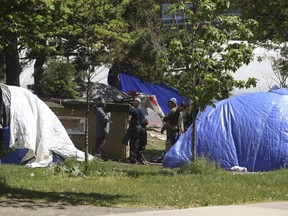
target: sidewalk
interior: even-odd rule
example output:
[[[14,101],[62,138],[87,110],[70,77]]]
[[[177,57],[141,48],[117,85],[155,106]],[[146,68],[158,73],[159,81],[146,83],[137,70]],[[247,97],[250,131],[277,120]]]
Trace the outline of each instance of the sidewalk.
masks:
[[[47,203],[38,203],[18,202],[8,201],[6,202],[0,201],[0,215],[19,216],[17,215],[26,216],[37,216],[41,215],[50,216],[74,216],[78,215],[85,216],[103,215],[110,216],[121,216],[119,215],[129,216],[192,216],[241,216],[288,216],[288,202],[281,202],[263,203],[240,205],[222,206],[204,207],[184,209],[174,210],[162,210],[154,209],[156,210],[147,209],[117,208],[101,207],[80,205],[76,206],[54,203],[51,204]]]
[[[195,208],[176,210],[167,210],[163,211],[145,212],[134,213],[125,214],[125,216],[163,216],[161,215],[170,216],[288,216],[288,202],[277,202],[275,203],[267,203],[255,204],[241,205],[223,206],[207,207]],[[112,214],[108,216],[114,216],[118,214]]]

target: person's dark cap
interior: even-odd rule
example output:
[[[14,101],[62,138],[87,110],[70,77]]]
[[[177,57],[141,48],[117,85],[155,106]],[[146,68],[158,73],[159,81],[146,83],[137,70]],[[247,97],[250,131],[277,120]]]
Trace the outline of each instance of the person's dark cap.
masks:
[[[187,106],[187,104],[183,101],[178,105],[186,108]]]
[[[106,102],[102,97],[101,97],[97,97],[99,98],[95,98],[97,99],[95,100],[97,105],[99,106],[107,103]]]

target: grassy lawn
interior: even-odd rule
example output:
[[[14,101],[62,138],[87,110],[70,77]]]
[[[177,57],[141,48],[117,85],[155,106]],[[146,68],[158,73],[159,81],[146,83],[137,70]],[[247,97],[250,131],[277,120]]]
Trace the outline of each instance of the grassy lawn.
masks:
[[[190,165],[185,168],[173,169],[168,169],[161,166],[153,165],[135,165],[124,163],[110,161],[104,162],[93,161],[89,164],[87,173],[83,176],[84,164],[73,160],[69,160],[63,165],[50,168],[28,168],[17,165],[0,165],[0,199],[21,199],[28,200],[32,199],[47,202],[61,202],[75,204],[85,204],[101,206],[119,207],[123,206],[130,207],[173,208],[180,208],[219,205],[237,204],[258,202],[281,201],[288,201],[288,173],[287,169],[283,169],[271,172],[247,174],[241,173],[232,173],[210,166],[199,160],[198,165]],[[161,155],[164,148],[164,141],[157,141],[153,142],[149,142],[146,153],[146,158],[154,158]],[[199,168],[195,173],[195,166]]]

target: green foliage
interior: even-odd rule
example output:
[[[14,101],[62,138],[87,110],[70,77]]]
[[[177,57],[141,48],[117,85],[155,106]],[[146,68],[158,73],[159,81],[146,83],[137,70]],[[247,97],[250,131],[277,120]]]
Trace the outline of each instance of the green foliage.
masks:
[[[0,137],[0,157],[6,156],[7,155],[11,153],[11,150],[4,147],[3,133],[3,129],[2,131],[1,129],[0,134],[1,132]],[[13,149],[12,150],[13,152]]]
[[[258,22],[252,29],[255,36],[250,41],[261,46],[266,48],[268,50],[272,50],[277,53],[277,57],[267,57],[270,61],[272,66],[273,72],[273,78],[277,82],[279,87],[287,87],[287,79],[288,75],[287,60],[287,45],[288,21],[287,1],[283,0],[274,0],[276,1],[269,0],[264,2],[260,0],[248,1],[235,0],[233,1],[241,10],[241,16],[245,19],[253,19]],[[262,59],[266,58],[264,55]]]
[[[83,168],[83,164],[80,163],[74,159],[68,159],[64,161],[64,163],[57,164],[53,169],[55,174],[59,174],[64,176],[73,177],[86,177],[84,173],[81,171]]]
[[[162,63],[164,50],[165,38],[161,32],[163,29],[159,18],[160,8],[158,4],[156,4],[154,0],[141,1],[143,0],[134,0],[136,1],[131,1],[123,15],[126,23],[129,24],[129,33],[131,38],[133,38],[132,43],[119,45],[115,61],[115,63],[124,63],[124,65],[129,65],[128,68],[121,68],[121,72],[128,69],[128,71],[140,76],[143,81],[149,80],[151,82],[156,82],[162,79],[165,68]]]
[[[52,60],[48,63],[46,70],[45,68],[41,82],[42,89],[44,94],[46,97],[61,98],[69,99],[70,98],[76,98],[78,94],[77,89],[77,84],[73,81],[75,72],[75,70],[74,66],[70,63],[63,62],[59,62]]]
[[[190,163],[183,165],[178,172],[178,173],[183,174],[199,174],[208,175],[212,174],[213,175],[217,173],[217,172],[221,172],[224,171],[219,165],[214,162],[215,161],[210,160],[204,156],[201,157],[197,158],[196,159],[196,160]]]
[[[0,21],[1,31],[3,34],[0,35],[0,48],[5,47],[11,42],[11,38],[16,34],[23,45],[36,48],[36,49],[41,48],[41,44],[37,43],[37,40],[43,39],[51,32],[55,31],[56,25],[56,17],[60,17],[66,11],[65,5],[62,1],[42,0],[33,0],[23,1],[19,0],[9,1],[4,0],[1,3],[0,13],[1,17]]]
[[[274,72],[278,78],[280,82],[280,85],[278,86],[286,88],[288,87],[288,46],[286,45],[280,48],[280,57],[277,59],[273,59],[272,67]]]
[[[8,186],[7,185],[7,180],[5,176],[1,175],[0,176],[0,188]]]
[[[281,88],[287,88],[288,86],[288,48],[287,44],[281,44],[281,45],[273,43],[266,43],[264,47],[268,49],[266,50],[271,50],[276,53],[275,55],[271,56],[266,56],[266,55],[258,57],[258,61],[261,61],[266,60],[270,61],[272,67],[272,71],[274,75],[273,79],[277,82],[278,86]]]
[[[57,164],[54,168],[53,166],[54,174],[58,175],[70,177],[78,177],[107,176],[123,176],[122,170],[118,171],[114,171],[116,170],[112,167],[101,166],[100,162],[96,159],[88,162],[89,163],[85,165],[83,162],[78,161],[75,159],[66,159],[63,163],[59,164]]]
[[[158,8],[149,1],[145,5],[140,3],[137,12],[146,18],[147,22],[138,23],[133,29],[133,38],[135,38],[135,43],[127,48],[128,52],[121,60],[132,65],[132,72],[140,76],[144,81],[147,80],[158,83],[165,82],[178,89],[181,95],[190,99],[192,105],[198,109],[203,110],[207,105],[211,105],[216,99],[221,99],[229,97],[229,93],[234,87],[243,88],[247,88],[256,85],[256,79],[251,77],[247,80],[234,80],[231,74],[237,71],[243,64],[247,64],[252,60],[253,54],[253,47],[245,41],[254,36],[249,28],[256,23],[252,20],[243,20],[238,16],[230,16],[224,15],[230,7],[230,1],[213,1],[209,0],[197,1],[188,1],[171,4],[168,12],[172,18],[177,14],[182,15],[183,19],[181,23],[171,22],[171,28],[163,27],[156,16],[159,12]],[[148,8],[154,8],[149,11]]]
[[[71,12],[66,20],[66,25],[60,30],[62,35],[63,35],[68,39],[68,43],[78,49],[78,57],[82,58],[83,63],[90,65],[98,66],[104,63],[103,60],[103,55],[108,56],[108,53],[113,54],[113,48],[118,42],[125,43],[129,43],[131,39],[127,33],[127,24],[123,22],[121,16],[124,12],[125,6],[129,1],[100,0],[98,1],[91,0],[87,1],[68,1],[68,7],[70,8]],[[98,61],[99,57],[102,61]]]
[[[9,189],[7,177],[1,173],[0,174],[0,194],[3,194],[9,192]]]
[[[23,66],[30,60],[31,61],[40,57],[41,60],[43,54],[51,53],[55,53],[55,43],[51,43],[50,37],[57,38],[56,33],[63,22],[62,18],[67,11],[64,1],[44,0],[29,0],[25,1],[19,0],[7,1],[5,0],[1,1],[0,14],[0,26],[1,31],[0,40],[0,47],[6,52],[5,61],[7,66],[5,69],[7,84],[19,85],[19,75]],[[38,68],[41,68],[44,62],[39,66],[39,62],[35,61],[35,67],[38,66],[35,70],[35,90],[39,93],[38,89],[39,83],[39,78],[43,74],[39,74]],[[31,54],[24,56],[31,48],[35,54],[32,57]],[[23,57],[21,62],[19,67],[19,56]]]
[[[186,5],[180,3],[171,6],[170,11],[171,14],[175,13],[180,10],[187,18],[184,28],[178,31],[171,39],[168,48],[167,56],[168,70],[167,79],[169,83],[178,89],[181,95],[190,99],[194,106],[202,110],[208,105],[212,104],[215,98],[221,98],[221,94],[226,91],[227,93],[233,86],[244,87],[250,87],[250,85],[255,85],[255,78],[246,82],[242,81],[238,82],[233,80],[231,73],[236,72],[239,67],[250,62],[252,58],[252,47],[243,41],[252,36],[252,32],[248,30],[247,25],[239,17],[233,16],[224,16],[224,12],[229,8],[229,1],[218,2],[210,1],[198,1],[196,10],[192,10]],[[186,1],[186,3],[195,3],[192,1]],[[177,25],[173,28],[180,28]]]
[[[25,58],[30,60],[37,59],[35,73],[35,84],[37,93],[41,94],[41,90],[38,89],[39,85],[39,81],[42,75],[41,70],[46,58],[50,56],[64,56],[69,59],[77,57],[81,63],[79,73],[83,72],[83,68],[87,70],[87,74],[86,79],[92,79],[92,74],[98,66],[111,63],[115,53],[115,48],[118,43],[130,43],[132,41],[128,32],[128,26],[121,17],[130,1],[126,0],[120,1],[116,0],[101,0],[97,1],[93,0],[77,1],[72,0],[58,1],[49,0],[25,1],[16,0],[10,1],[5,1],[1,3],[0,14],[1,15],[0,22],[1,29],[0,42],[0,48],[5,48],[13,39],[18,38],[19,43],[18,47],[29,51]]]
[[[238,0],[231,1],[238,4],[241,9],[241,16],[246,19],[252,19],[256,20],[258,24],[253,27],[253,33],[255,34],[254,41],[262,42],[267,40],[271,40],[279,43],[287,41],[288,22],[287,0],[268,0],[264,2],[261,0],[246,1]]]
[[[11,154],[11,150],[4,148],[3,143],[2,141],[0,144],[0,157],[1,157]]]
[[[159,52],[158,47],[151,46],[152,41],[151,34],[148,29],[145,28],[134,34],[133,35],[135,39],[135,43],[128,48],[127,55],[123,56],[122,61],[133,65],[132,72],[137,75],[140,75],[143,81],[156,82],[163,78],[163,72],[164,68],[162,64],[161,52]],[[152,70],[153,72],[153,76],[151,76]]]

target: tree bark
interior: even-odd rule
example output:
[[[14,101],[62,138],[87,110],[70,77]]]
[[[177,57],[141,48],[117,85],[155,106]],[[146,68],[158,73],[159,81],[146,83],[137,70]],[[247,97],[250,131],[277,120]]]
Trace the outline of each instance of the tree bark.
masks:
[[[41,97],[43,92],[42,93],[41,86],[40,82],[43,75],[43,66],[46,60],[46,54],[42,52],[37,55],[36,60],[34,66],[34,89],[34,93],[40,97]]]
[[[192,109],[192,137],[191,150],[192,158],[192,162],[195,162],[196,161],[197,153],[197,132],[196,127],[197,129],[196,120],[197,122],[198,108],[197,110],[194,106]]]
[[[20,86],[19,78],[20,72],[19,61],[18,44],[17,35],[14,35],[11,40],[7,47],[6,46],[4,52],[5,52],[6,72],[6,83],[7,85]]]

